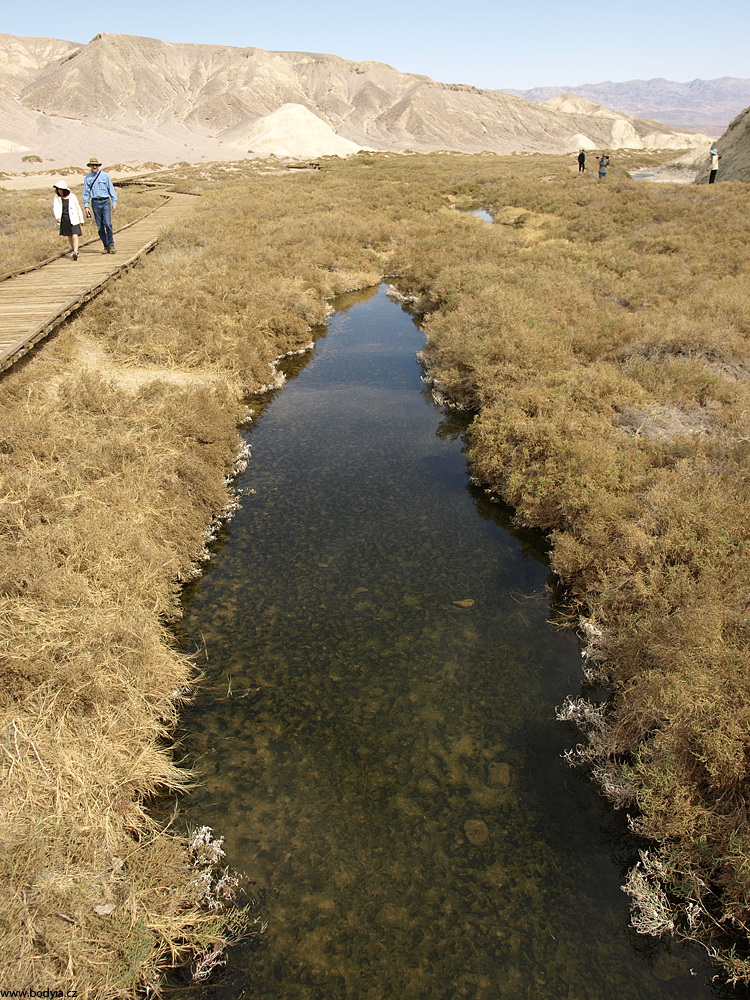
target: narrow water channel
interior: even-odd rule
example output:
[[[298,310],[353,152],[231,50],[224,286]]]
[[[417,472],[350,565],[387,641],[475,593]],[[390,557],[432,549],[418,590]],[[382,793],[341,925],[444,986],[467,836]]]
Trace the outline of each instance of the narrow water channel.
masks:
[[[183,721],[183,748],[204,779],[181,805],[185,826],[209,825],[224,838],[229,862],[267,890],[269,927],[260,945],[240,947],[212,985],[184,996],[286,1000],[609,1000],[703,1000],[724,994],[707,984],[711,971],[699,953],[637,936],[628,926],[627,900],[619,887],[637,851],[620,815],[609,810],[583,775],[568,768],[559,756],[577,735],[554,718],[554,708],[580,687],[580,654],[575,638],[550,626],[549,570],[539,537],[512,530],[503,509],[470,484],[461,444],[465,421],[434,405],[423,386],[415,356],[423,341],[411,318],[380,289],[345,298],[314,351],[270,403],[250,434],[252,461],[238,486],[249,494],[222,536],[206,572],[186,593],[181,635],[184,648],[197,653],[206,679]]]

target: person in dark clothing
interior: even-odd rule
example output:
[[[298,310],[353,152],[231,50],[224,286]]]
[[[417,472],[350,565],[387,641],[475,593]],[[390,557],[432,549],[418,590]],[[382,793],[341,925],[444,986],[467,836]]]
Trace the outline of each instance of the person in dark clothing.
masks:
[[[585,150],[581,149],[578,155],[578,166],[579,172],[585,172],[586,167],[585,165],[586,157]]]

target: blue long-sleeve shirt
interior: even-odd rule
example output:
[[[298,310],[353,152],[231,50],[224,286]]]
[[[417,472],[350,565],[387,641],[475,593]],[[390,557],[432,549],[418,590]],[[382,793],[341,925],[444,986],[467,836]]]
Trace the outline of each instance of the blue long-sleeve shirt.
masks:
[[[91,172],[84,177],[83,190],[83,206],[88,208],[91,198],[111,198],[113,206],[117,204],[117,195],[108,173],[101,170],[95,173]]]

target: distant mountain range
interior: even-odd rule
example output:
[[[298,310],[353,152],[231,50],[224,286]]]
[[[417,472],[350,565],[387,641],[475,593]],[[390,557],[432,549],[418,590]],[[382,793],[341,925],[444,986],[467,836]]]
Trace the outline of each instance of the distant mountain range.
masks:
[[[331,55],[169,42],[128,35],[99,34],[86,44],[60,40],[0,35],[0,171],[24,171],[37,158],[50,168],[83,162],[94,153],[108,164],[238,159],[251,154],[302,157],[349,153],[361,149],[426,152],[435,150],[564,153],[585,149],[650,148],[681,149],[704,146],[708,140],[678,128],[643,119],[579,98],[540,105],[515,95],[458,84],[445,84],[376,62],[353,62]]]
[[[714,136],[721,135],[733,118],[750,105],[750,79],[724,77],[708,81],[697,79],[683,84],[660,78],[648,80],[634,80],[620,83],[608,82],[576,86],[540,87],[529,90],[503,90],[502,92],[525,98],[535,103],[542,103],[563,93],[582,97],[632,115],[670,124],[678,127],[692,129]]]

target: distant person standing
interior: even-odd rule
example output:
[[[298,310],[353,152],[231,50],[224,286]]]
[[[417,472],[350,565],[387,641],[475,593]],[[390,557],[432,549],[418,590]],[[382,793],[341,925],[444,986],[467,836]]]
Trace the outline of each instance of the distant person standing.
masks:
[[[585,166],[586,157],[585,150],[581,149],[578,155],[578,168],[579,172],[585,172],[586,167]]]
[[[720,156],[716,147],[715,146],[710,149],[710,166],[708,183],[712,185],[715,181],[719,165]]]
[[[82,210],[75,194],[72,194],[64,181],[56,180],[53,185],[55,192],[55,196],[53,200],[53,213],[55,218],[60,224],[59,234],[67,237],[73,252],[72,257],[73,261],[77,261],[79,255],[78,248],[84,219]]]
[[[112,226],[112,213],[116,210],[117,202],[117,195],[109,175],[101,169],[101,162],[93,156],[87,163],[90,171],[84,179],[83,188],[83,204],[87,217],[91,218],[92,210],[98,229],[98,234],[102,241],[104,248],[103,252],[114,254],[115,250]]]
[[[598,176],[599,180],[606,178],[610,161],[610,156],[606,153],[596,157],[598,164]]]

